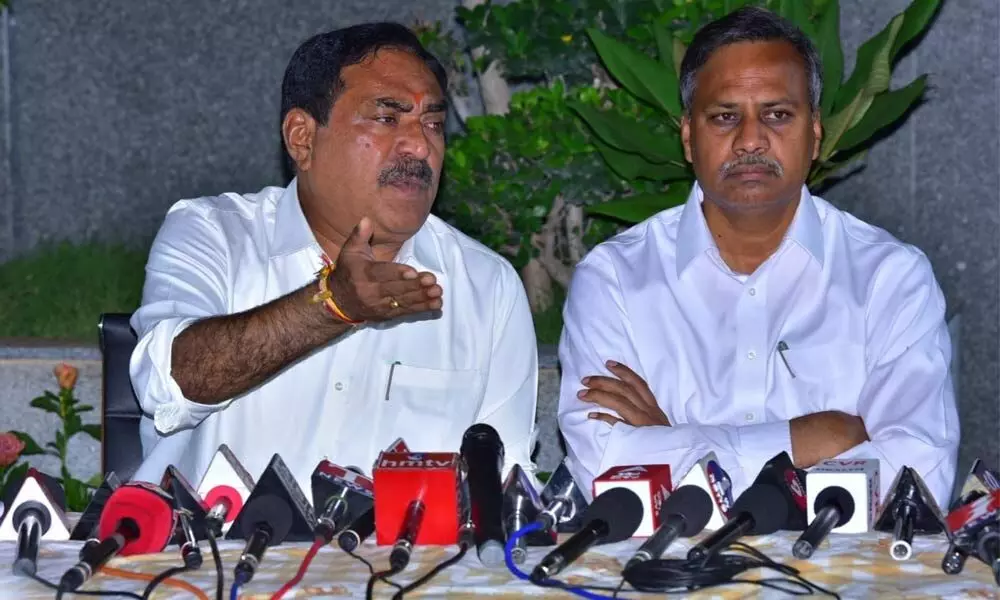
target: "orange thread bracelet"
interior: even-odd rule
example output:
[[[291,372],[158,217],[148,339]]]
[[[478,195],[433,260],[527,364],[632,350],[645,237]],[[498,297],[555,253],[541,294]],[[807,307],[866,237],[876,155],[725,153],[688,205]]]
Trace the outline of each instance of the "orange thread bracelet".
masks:
[[[311,303],[323,303],[325,309],[334,317],[350,325],[360,325],[362,321],[352,319],[346,315],[334,301],[332,291],[328,288],[327,281],[329,275],[333,272],[335,265],[324,256],[323,258],[325,265],[317,274],[320,291],[311,298]]]

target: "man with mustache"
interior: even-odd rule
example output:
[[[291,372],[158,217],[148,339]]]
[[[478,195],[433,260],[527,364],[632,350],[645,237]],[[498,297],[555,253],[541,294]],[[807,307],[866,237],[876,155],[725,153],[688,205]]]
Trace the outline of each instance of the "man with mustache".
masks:
[[[577,267],[569,293],[560,348],[562,378],[559,417],[575,473],[584,484],[614,465],[668,463],[677,481],[699,458],[714,450],[738,494],[750,484],[766,461],[785,450],[801,469],[833,457],[880,459],[883,496],[902,465],[916,468],[942,506],[949,499],[955,475],[959,427],[949,368],[952,350],[945,322],[945,300],[924,254],[810,194],[804,183],[820,148],[821,61],[809,40],[793,24],[766,10],[747,7],[707,25],[696,35],[682,62],[680,81],[685,114],[681,123],[682,145],[698,179],[685,205],[664,211],[595,248]]]
[[[538,375],[536,341],[526,295],[515,269],[497,254],[429,214],[437,190],[445,147],[446,75],[440,63],[401,24],[373,23],[320,34],[303,43],[291,58],[282,83],[281,134],[297,177],[285,188],[270,187],[251,195],[230,194],[181,201],[171,208],[150,252],[142,305],[131,320],[139,339],[131,364],[132,383],[145,415],[141,425],[144,460],[135,479],[158,481],[166,465],[173,464],[193,481],[200,480],[219,444],[226,443],[253,474],[260,474],[273,454],[279,452],[304,490],[308,490],[311,471],[324,458],[369,472],[379,452],[401,436],[414,451],[458,451],[464,430],[477,421],[493,425],[505,444],[507,464],[519,463],[530,472]]]

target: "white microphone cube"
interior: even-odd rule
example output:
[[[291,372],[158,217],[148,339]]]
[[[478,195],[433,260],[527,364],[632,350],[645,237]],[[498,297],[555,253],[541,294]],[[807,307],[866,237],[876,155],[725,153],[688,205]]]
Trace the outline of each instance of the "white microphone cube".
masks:
[[[714,452],[709,452],[692,467],[676,487],[691,485],[698,487],[708,493],[713,502],[712,514],[705,528],[706,531],[714,531],[720,529],[728,520],[730,511],[734,501],[732,493],[732,483],[728,475],[721,467]]]
[[[672,491],[669,465],[638,465],[636,466],[619,466],[611,468],[593,481],[593,495],[595,499],[602,493],[613,488],[627,488],[637,494],[643,504],[643,518],[633,537],[650,537],[660,525],[662,504]]]
[[[879,459],[830,459],[820,463],[807,472],[806,479],[807,505],[807,518],[810,523],[816,518],[815,502],[822,491],[830,487],[841,487],[849,493],[855,504],[854,515],[845,523],[831,531],[837,533],[862,533],[870,531],[874,524],[880,502]]]

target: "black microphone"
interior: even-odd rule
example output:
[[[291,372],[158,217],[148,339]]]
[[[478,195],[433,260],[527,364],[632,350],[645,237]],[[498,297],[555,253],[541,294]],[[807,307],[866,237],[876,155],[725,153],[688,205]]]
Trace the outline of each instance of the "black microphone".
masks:
[[[17,547],[13,570],[14,575],[33,576],[37,569],[37,559],[41,537],[46,533],[51,525],[51,517],[49,512],[40,502],[28,501],[13,509],[12,523],[17,532]]]
[[[425,510],[425,504],[420,500],[414,500],[409,505],[401,526],[401,529],[390,555],[389,560],[391,569],[395,572],[401,571],[408,565],[414,544],[421,527]]]
[[[350,524],[338,537],[338,543],[341,548],[348,552],[352,552],[372,534],[375,530],[375,513],[374,508],[371,508],[364,513]]]
[[[101,567],[118,554],[130,543],[138,539],[140,535],[140,529],[136,521],[130,518],[124,518],[119,521],[115,532],[90,548],[89,552],[84,553],[79,562],[63,574],[58,587],[65,592],[73,592],[84,583]]]
[[[734,503],[730,512],[733,516],[719,529],[690,549],[688,556],[689,561],[706,560],[744,535],[765,535],[776,531],[788,520],[788,508],[786,498],[779,489],[774,486],[765,484],[753,484]]]
[[[480,562],[486,567],[497,567],[503,565],[505,540],[502,517],[503,495],[501,475],[504,457],[504,447],[499,435],[493,427],[480,422],[468,428],[463,436],[460,453],[468,469],[467,479],[474,526],[474,537]]]
[[[686,485],[677,489],[667,498],[662,509],[664,520],[651,537],[644,542],[625,566],[625,571],[642,562],[659,558],[670,544],[680,536],[691,537],[701,532],[707,524],[713,513],[713,501],[706,491],[694,485]]]
[[[643,504],[638,495],[626,488],[613,488],[595,498],[583,516],[584,526],[568,540],[547,555],[531,573],[530,580],[537,585],[559,573],[595,544],[614,543],[630,538],[638,528],[643,518]]]
[[[844,525],[853,517],[855,510],[855,503],[850,492],[839,486],[832,486],[821,490],[814,503],[815,517],[798,539],[793,546],[793,554],[796,558],[805,559],[811,557],[816,548],[828,535],[834,528]]]
[[[243,509],[241,516],[243,537],[247,539],[246,545],[234,570],[235,582],[242,586],[251,581],[267,547],[279,544],[287,537],[292,525],[293,516],[290,506],[279,497],[271,494],[263,494],[250,500]]]
[[[1000,530],[995,523],[983,528],[976,537],[976,551],[978,558],[988,565],[993,573],[995,582],[1000,586]]]

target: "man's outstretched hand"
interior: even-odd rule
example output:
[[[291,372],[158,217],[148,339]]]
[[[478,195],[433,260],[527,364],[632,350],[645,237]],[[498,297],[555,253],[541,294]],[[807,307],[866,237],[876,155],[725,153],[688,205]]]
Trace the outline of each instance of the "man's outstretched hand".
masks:
[[[621,422],[637,427],[657,425],[670,426],[669,420],[658,404],[646,382],[627,366],[609,360],[605,365],[617,377],[597,376],[583,377],[582,384],[588,389],[580,390],[578,396],[581,400],[592,403],[615,412],[619,417],[601,412],[588,413],[590,418],[600,420],[610,425]]]
[[[365,216],[355,228],[342,247],[334,269],[329,278],[329,287],[338,306],[349,318],[359,321],[377,322],[394,319],[402,316],[441,309],[443,292],[432,273],[425,272],[419,273],[409,266],[391,262],[378,262],[375,258],[370,242],[373,232],[372,221]]]

